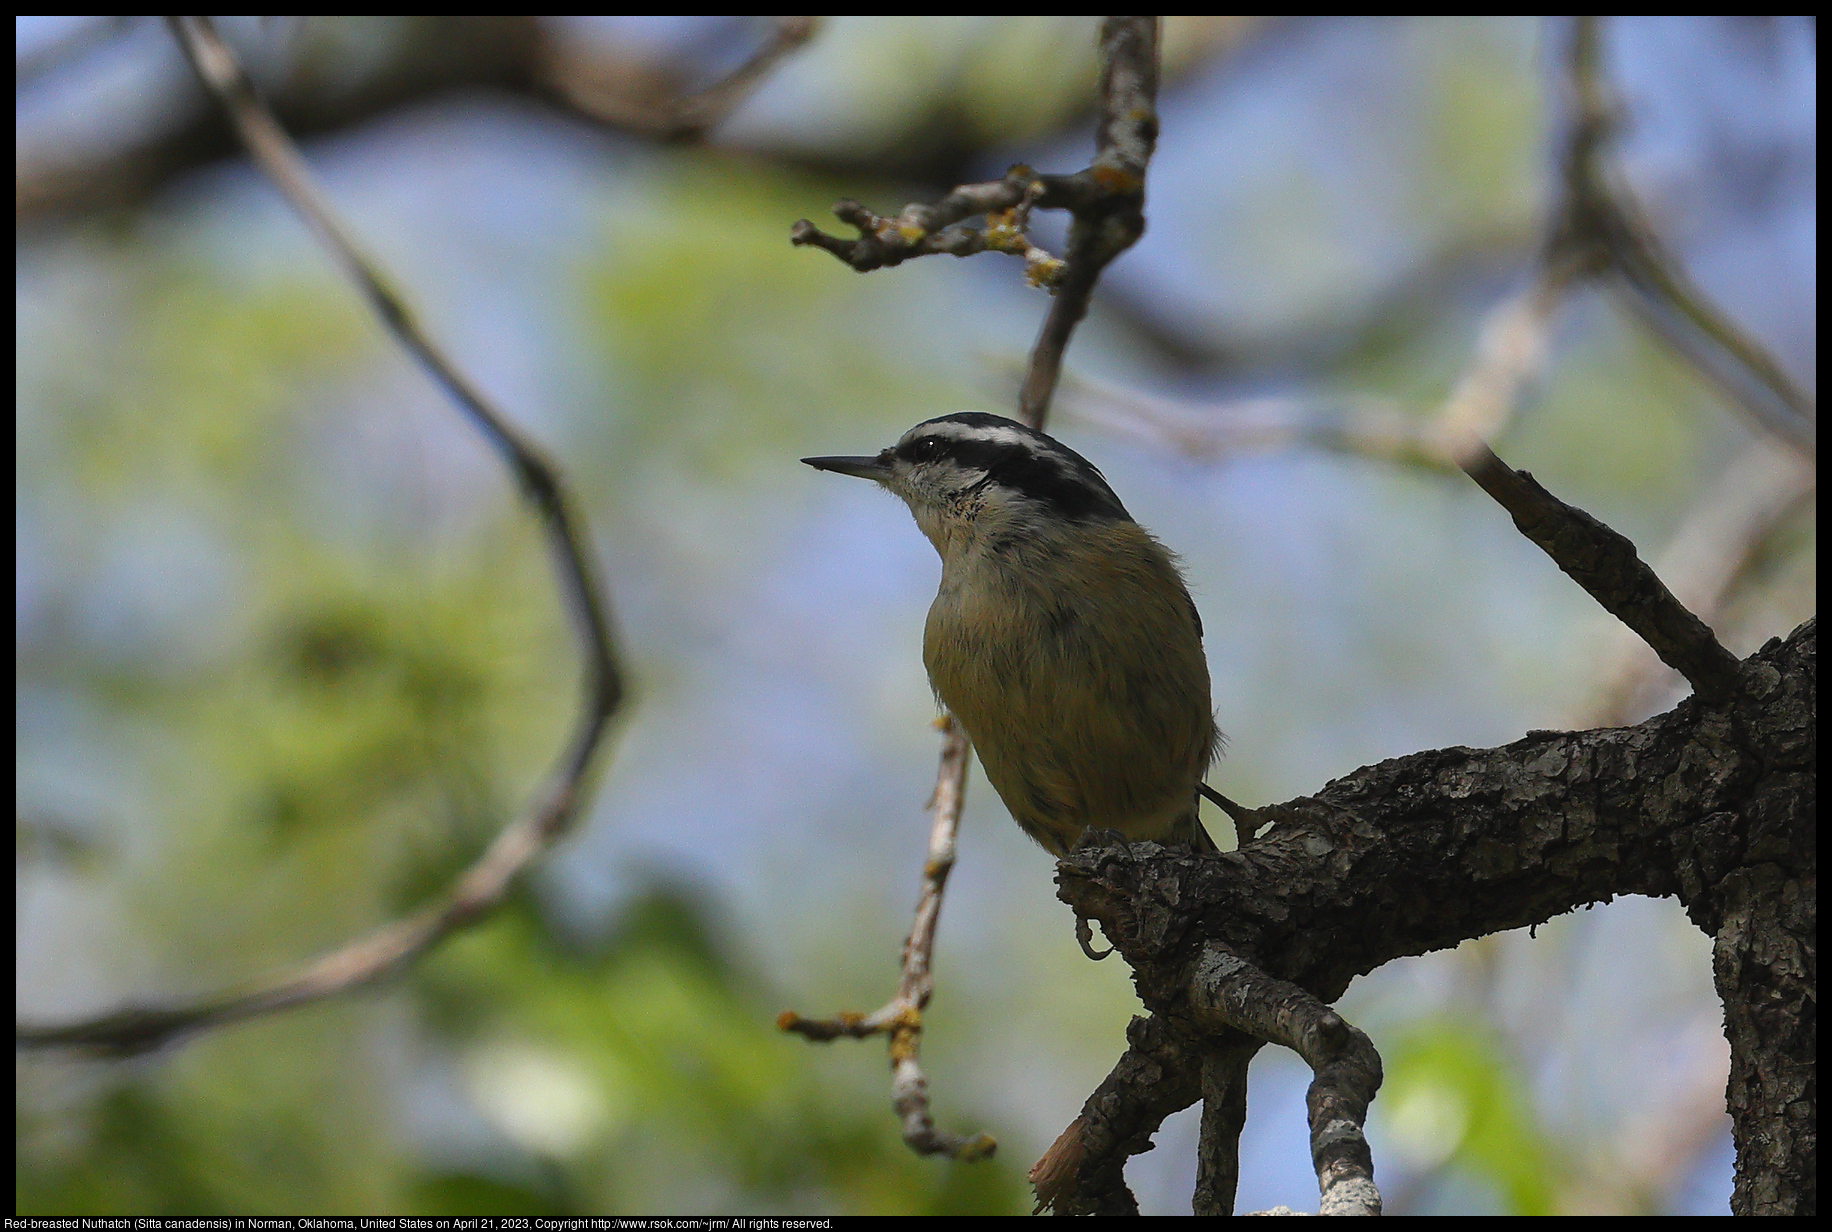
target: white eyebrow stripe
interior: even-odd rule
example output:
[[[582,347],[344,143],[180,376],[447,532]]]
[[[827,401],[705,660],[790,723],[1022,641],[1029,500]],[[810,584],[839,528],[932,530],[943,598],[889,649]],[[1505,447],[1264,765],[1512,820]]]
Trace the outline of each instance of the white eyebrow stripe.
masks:
[[[1013,428],[994,425],[971,425],[945,421],[937,421],[919,426],[906,436],[906,441],[932,436],[951,439],[981,441],[1020,446],[1054,458],[1062,458],[1061,453],[1047,442]]]

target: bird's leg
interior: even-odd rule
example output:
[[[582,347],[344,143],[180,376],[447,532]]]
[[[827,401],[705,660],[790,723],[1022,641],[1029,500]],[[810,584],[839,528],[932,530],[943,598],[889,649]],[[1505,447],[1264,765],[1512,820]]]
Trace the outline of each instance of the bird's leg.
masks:
[[[1205,783],[1198,783],[1199,793],[1221,808],[1234,822],[1240,845],[1253,840],[1259,831],[1275,824],[1278,818],[1272,809],[1249,809],[1231,800]]]

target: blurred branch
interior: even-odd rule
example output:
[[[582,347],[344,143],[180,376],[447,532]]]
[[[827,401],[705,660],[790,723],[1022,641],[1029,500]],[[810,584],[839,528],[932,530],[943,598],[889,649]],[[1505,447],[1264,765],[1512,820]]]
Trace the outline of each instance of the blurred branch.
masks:
[[[696,139],[729,116],[748,97],[781,60],[810,41],[820,29],[820,18],[811,16],[787,16],[772,19],[770,36],[745,62],[717,82],[697,91],[666,99],[645,99],[632,94],[625,66],[610,64],[601,56],[580,52],[576,44],[553,42],[539,70],[542,81],[562,100],[584,118],[660,140],[673,141]]]
[[[1583,16],[1576,21],[1568,65],[1570,90],[1578,101],[1562,158],[1564,194],[1550,218],[1539,258],[1527,287],[1490,311],[1472,357],[1429,429],[1397,431],[1391,421],[1371,431],[1367,416],[1339,418],[1332,430],[1304,432],[1337,448],[1431,465],[1454,464],[1508,511],[1519,530],[1706,698],[1721,699],[1733,685],[1738,660],[1718,642],[1708,625],[1676,598],[1626,538],[1583,511],[1554,498],[1532,476],[1507,466],[1488,444],[1506,427],[1545,360],[1548,331],[1559,308],[1581,279],[1613,271],[1696,326],[1753,382],[1773,396],[1738,403],[1810,459],[1812,448],[1812,406],[1765,353],[1707,305],[1636,219],[1629,198],[1609,187],[1600,152],[1612,128],[1600,78],[1597,19]],[[1215,452],[1223,432],[1193,433],[1187,422],[1174,432],[1162,408],[1141,407],[1136,400],[1129,417],[1140,428]],[[1724,365],[1694,346],[1681,352],[1710,375]],[[1292,424],[1287,440],[1304,431]]]
[[[1372,395],[1271,395],[1206,406],[1156,397],[1076,374],[1064,380],[1059,405],[1062,414],[1142,443],[1175,450],[1196,463],[1216,464],[1244,454],[1300,446],[1408,465],[1441,473],[1454,473],[1457,468],[1443,452],[1432,425],[1404,411],[1396,400]]]
[[[1605,163],[1604,150],[1614,136],[1619,111],[1603,75],[1599,17],[1576,17],[1569,52],[1569,90],[1574,113],[1563,162],[1564,200],[1549,248],[1564,248],[1598,273],[1610,273],[1628,293],[1627,303],[1657,333],[1717,385],[1751,419],[1810,459],[1816,455],[1816,407],[1814,398],[1795,385],[1778,362],[1698,291],[1656,231],[1647,224],[1635,199]]]
[[[811,38],[819,28],[814,18],[778,18],[763,46],[732,73],[701,90],[678,96],[668,75],[558,36],[530,15],[418,15],[398,18],[389,39],[363,41],[376,54],[353,75],[334,57],[301,57],[302,68],[276,84],[267,105],[294,138],[353,128],[409,104],[458,90],[494,90],[537,99],[575,118],[657,139],[687,140],[699,137],[735,110],[782,59]],[[22,141],[16,151],[16,222],[139,202],[184,170],[235,155],[238,139],[214,108],[184,98],[167,102],[166,115],[142,117],[124,143],[107,149],[32,146]]]
[[[558,583],[582,643],[586,664],[584,697],[572,738],[544,790],[439,897],[422,909],[276,979],[176,1007],[135,1007],[70,1025],[19,1025],[15,1034],[20,1047],[70,1046],[128,1054],[157,1047],[181,1035],[316,1001],[378,981],[405,968],[447,935],[488,915],[502,902],[515,878],[566,829],[580,807],[589,770],[624,691],[607,617],[593,573],[582,527],[555,466],[519,434],[421,330],[406,304],[358,248],[313,181],[293,144],[260,98],[230,48],[218,37],[207,17],[173,17],[168,21],[203,83],[224,107],[248,150],[364,294],[384,325],[473,420],[507,462],[539,516],[555,559]]]
[[[944,889],[956,857],[956,840],[970,749],[965,733],[949,715],[939,721],[945,734],[939,776],[931,804],[932,813],[929,845],[914,922],[904,945],[901,976],[896,994],[880,1009],[867,1015],[845,1011],[831,1019],[809,1020],[787,1010],[778,1019],[779,1028],[818,1042],[888,1034],[894,1108],[900,1117],[904,1142],[921,1155],[943,1155],[970,1161],[991,1156],[997,1145],[986,1133],[968,1137],[938,1133],[930,1112],[927,1083],[918,1063],[923,1013],[933,993],[932,959]]]
[[[376,54],[353,71],[335,55],[307,56],[276,90],[270,105],[294,139],[358,126],[400,107],[461,89],[499,89],[527,95],[547,40],[536,19],[526,15],[488,16],[421,15],[397,18],[386,39],[364,38],[362,46]],[[125,139],[116,145],[18,143],[16,150],[16,222],[22,224],[46,218],[137,204],[185,171],[239,154],[238,138],[208,97],[189,83],[190,72],[174,64],[186,77],[146,96],[164,111],[132,117]]]

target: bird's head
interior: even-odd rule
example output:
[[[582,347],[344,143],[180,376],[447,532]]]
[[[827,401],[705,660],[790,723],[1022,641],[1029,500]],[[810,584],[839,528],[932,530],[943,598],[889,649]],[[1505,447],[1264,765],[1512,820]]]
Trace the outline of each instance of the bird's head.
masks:
[[[873,456],[804,457],[803,462],[815,468],[872,480],[907,502],[919,525],[945,558],[971,544],[1009,536],[1042,535],[1088,521],[1131,521],[1130,516],[1096,467],[1076,452],[1047,435],[1011,419],[980,412],[962,412],[926,421],[910,429],[892,446]]]

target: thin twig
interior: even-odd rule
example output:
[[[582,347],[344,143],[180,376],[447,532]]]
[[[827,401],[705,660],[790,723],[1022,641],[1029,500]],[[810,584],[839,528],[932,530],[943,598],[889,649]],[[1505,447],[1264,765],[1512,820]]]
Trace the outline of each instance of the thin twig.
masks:
[[[21,1047],[71,1046],[125,1054],[157,1047],[184,1034],[305,1004],[376,982],[405,968],[447,935],[480,919],[500,904],[516,877],[566,829],[582,803],[586,778],[624,691],[606,611],[601,601],[582,527],[556,468],[499,413],[421,330],[406,304],[358,248],[317,187],[297,150],[267,108],[229,47],[218,37],[207,17],[173,17],[170,26],[207,90],[223,105],[245,146],[364,294],[386,327],[463,409],[505,459],[540,516],[555,562],[558,585],[571,611],[585,656],[585,690],[573,735],[542,792],[439,897],[425,907],[284,975],[178,1007],[134,1007],[82,1022],[52,1026],[19,1025],[15,1035]]]
[[[820,18],[812,16],[773,17],[770,36],[745,62],[710,86],[676,98],[660,101],[631,97],[625,73],[607,73],[596,58],[556,44],[540,68],[541,78],[568,107],[594,122],[608,124],[660,140],[681,141],[697,139],[731,115],[781,60],[809,42],[819,30]]]
[[[843,1012],[828,1020],[809,1020],[787,1010],[778,1019],[779,1028],[815,1041],[889,1035],[894,1107],[900,1117],[903,1140],[920,1154],[974,1160],[993,1155],[997,1144],[989,1135],[959,1136],[937,1132],[930,1112],[927,1083],[918,1062],[923,1014],[933,994],[933,950],[945,886],[956,859],[956,842],[970,749],[965,733],[950,716],[943,716],[944,743],[936,789],[933,798],[929,846],[913,925],[903,948],[902,969],[897,992],[884,1006],[870,1014]]]
[[[1030,366],[1019,393],[1019,419],[1040,429],[1059,378],[1063,356],[1074,330],[1087,312],[1094,288],[1106,265],[1135,243],[1145,231],[1144,198],[1146,172],[1158,134],[1157,110],[1159,19],[1155,17],[1104,17],[1100,34],[1100,117],[1095,158],[1087,170],[1075,177],[1082,199],[1072,206],[1065,272],[1031,354]]]
[[[917,256],[944,254],[963,256],[990,250],[1023,254],[1031,283],[1049,288],[1054,298],[1040,330],[1018,398],[1017,419],[1039,429],[1046,418],[1070,337],[1087,311],[1094,288],[1105,267],[1144,234],[1144,181],[1158,133],[1157,111],[1159,20],[1155,17],[1104,17],[1099,36],[1099,110],[1095,155],[1088,168],[1070,175],[1040,175],[1023,166],[1013,167],[1002,180],[959,186],[935,203],[910,203],[897,216],[879,216],[853,200],[836,204],[833,213],[860,233],[854,240],[828,235],[803,218],[792,225],[791,243],[825,250],[860,272],[890,267]],[[1065,257],[1054,258],[1023,235],[1023,212],[1033,208],[1069,210],[1071,221]],[[984,216],[984,226],[976,230],[967,220]]]

